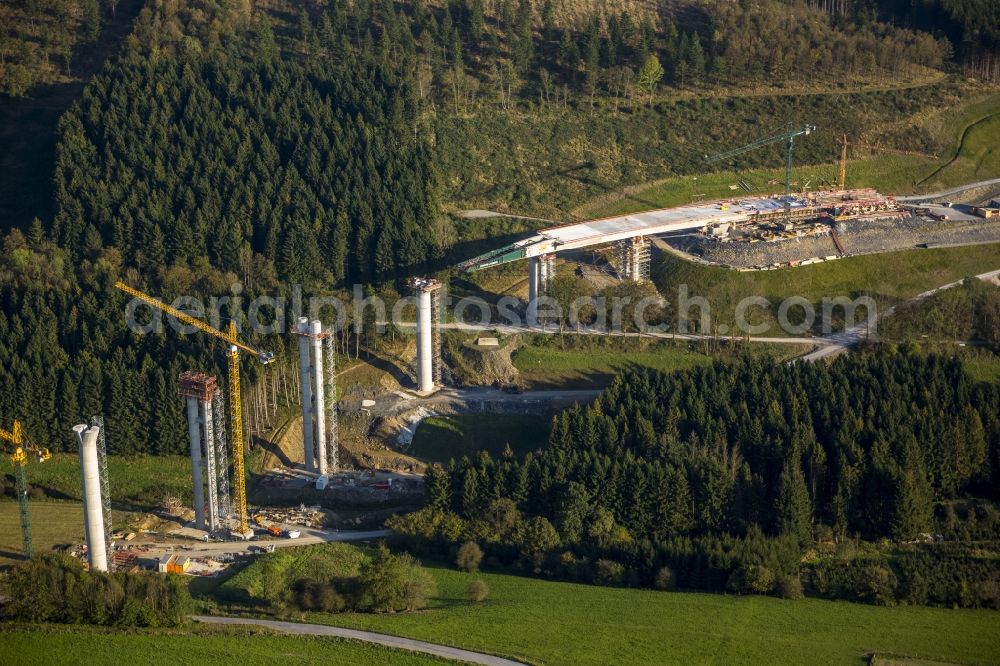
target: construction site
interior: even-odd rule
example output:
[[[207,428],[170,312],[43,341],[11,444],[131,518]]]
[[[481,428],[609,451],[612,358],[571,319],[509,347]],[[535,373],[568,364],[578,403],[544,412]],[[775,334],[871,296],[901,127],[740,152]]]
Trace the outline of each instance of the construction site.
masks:
[[[538,229],[532,236],[461,262],[460,268],[469,273],[525,259],[528,263],[528,321],[537,323],[536,297],[547,294],[557,254],[583,249],[611,248],[606,254],[617,279],[648,280],[651,248],[677,253],[693,261],[743,270],[766,270],[812,264],[845,256],[916,248],[996,242],[1000,237],[1000,202],[990,198],[991,190],[971,191],[968,202],[924,201],[925,197],[894,197],[869,188],[847,188],[847,146],[854,144],[845,136],[840,140],[839,181],[822,190],[808,191],[809,182],[801,184],[801,192],[793,193],[793,157],[796,138],[808,136],[817,129],[812,125],[787,124],[774,133],[733,149],[705,157],[705,165],[726,165],[737,174],[736,157],[776,144],[784,144],[785,158],[784,194],[755,194],[762,189],[741,178],[729,188],[745,192],[743,196],[713,201],[698,201],[682,206],[640,212]],[[880,146],[859,146],[885,152]]]
[[[72,428],[80,458],[85,540],[70,551],[96,570],[142,567],[168,572],[211,577],[237,559],[283,546],[382,536],[381,521],[395,509],[420,506],[423,496],[422,463],[403,454],[419,421],[429,414],[511,410],[532,414],[593,396],[567,390],[529,397],[496,388],[463,397],[439,389],[451,380],[442,355],[442,283],[429,277],[411,277],[406,284],[414,298],[416,351],[411,370],[412,386],[384,385],[364,395],[338,393],[335,334],[318,319],[299,318],[293,328],[297,357],[297,383],[282,374],[287,406],[294,402],[302,411],[269,433],[261,472],[255,475],[255,508],[248,503],[246,450],[254,430],[262,433],[260,411],[277,413],[277,403],[251,396],[252,411],[244,412],[241,375],[243,355],[264,366],[276,361],[274,354],[242,342],[232,321],[224,331],[119,281],[115,286],[143,304],[226,344],[226,376],[220,378],[196,367],[179,372],[177,399],[185,404],[192,489],[190,507],[175,500],[160,508],[160,521],[113,532],[105,424],[99,415]],[[841,162],[840,188],[792,193],[792,152],[795,138],[811,134],[815,126],[788,126],[778,133],[705,160],[711,164],[772,143],[784,143],[787,149],[785,194],[742,196],[537,229],[526,238],[462,262],[457,268],[468,273],[525,259],[527,263],[526,331],[538,326],[538,297],[550,294],[558,255],[602,248],[617,280],[648,281],[653,250],[682,254],[687,259],[745,270],[770,270],[838,259],[844,256],[908,248],[1000,241],[1000,202],[993,200],[927,202],[918,197],[898,198],[869,189],[845,189],[845,158]],[[0,440],[11,446],[10,458],[15,465],[24,555],[33,555],[25,468],[29,461],[44,463],[52,454],[31,440],[16,420],[11,431],[0,430]],[[345,431],[349,440],[365,442],[366,452],[351,455],[354,470],[345,466],[340,443]],[[498,348],[497,338],[480,338],[475,350]],[[334,512],[335,508],[365,506],[364,512]]]
[[[241,350],[265,366],[273,362],[274,354],[251,347],[239,340],[234,326],[223,332],[121,282],[115,286],[148,305],[227,343],[227,381],[202,371],[185,369],[178,376],[178,398],[186,407],[192,495],[190,506],[169,497],[139,521],[117,531],[113,530],[111,489],[115,483],[108,474],[106,428],[100,415],[72,428],[80,460],[85,541],[67,550],[96,571],[139,568],[207,577],[218,574],[238,559],[285,546],[381,536],[382,532],[342,533],[338,526],[360,527],[369,523],[359,518],[333,517],[320,503],[307,505],[291,501],[308,490],[313,498],[332,497],[322,504],[376,502],[395,495],[411,501],[423,490],[419,475],[383,474],[342,469],[339,459],[336,393],[336,361],[331,334],[316,320],[301,319],[293,331],[298,340],[299,381],[295,394],[302,408],[301,462],[290,469],[277,468],[258,480],[263,494],[285,487],[293,493],[282,497],[279,506],[250,506],[247,500],[246,433],[256,416],[244,416],[240,374]],[[43,463],[51,458],[51,453],[31,440],[17,420],[10,431],[0,430],[0,440],[13,448],[9,455],[17,472],[23,554],[30,559],[33,549],[26,467],[29,462]],[[376,524],[386,517],[376,515]]]

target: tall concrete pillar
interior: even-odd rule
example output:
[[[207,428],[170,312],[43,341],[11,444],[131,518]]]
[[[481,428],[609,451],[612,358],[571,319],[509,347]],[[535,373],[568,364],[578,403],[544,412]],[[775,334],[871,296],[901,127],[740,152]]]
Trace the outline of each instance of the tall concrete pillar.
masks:
[[[537,300],[539,296],[539,280],[541,269],[541,261],[539,257],[530,257],[528,261],[529,280],[527,314],[527,322],[529,326],[537,326],[538,322],[538,305]]]
[[[88,549],[88,558],[91,570],[108,572],[100,473],[98,458],[97,443],[100,428],[96,426],[89,427],[83,424],[72,427],[77,437],[79,447],[84,507],[85,532]]]
[[[434,390],[432,311],[431,294],[430,290],[417,290],[417,378],[418,390],[422,392],[430,392]]]
[[[312,348],[312,376],[314,389],[315,409],[314,413],[316,452],[319,474],[324,477],[327,472],[327,466],[325,410],[325,396],[323,370],[323,341],[321,337],[322,329],[321,320],[312,320],[310,327]]]
[[[314,442],[313,436],[314,432],[312,402],[310,347],[310,341],[306,335],[301,335],[299,339],[300,371],[301,398],[303,414],[303,429],[305,468],[310,472],[314,471],[315,465]],[[299,319],[299,333],[309,334],[309,325],[308,318],[303,317]]]
[[[199,405],[198,400],[193,397],[186,398],[190,452],[192,466],[193,498],[196,528],[202,530],[206,529],[205,512],[204,487],[202,468],[200,422]]]

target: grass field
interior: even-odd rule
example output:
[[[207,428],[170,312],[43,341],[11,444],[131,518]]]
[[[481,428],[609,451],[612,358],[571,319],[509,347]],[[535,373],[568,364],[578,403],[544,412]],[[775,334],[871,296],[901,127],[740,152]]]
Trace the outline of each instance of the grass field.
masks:
[[[1000,382],[1000,355],[984,350],[976,350],[962,356],[963,364],[968,372],[975,380],[985,382]]]
[[[283,635],[261,629],[247,628],[220,630],[204,627],[176,631],[130,630],[126,632],[85,627],[0,625],[0,653],[5,655],[4,663],[28,666],[46,666],[80,664],[118,666],[125,663],[172,666],[176,664],[224,664],[236,660],[240,665],[262,664],[337,664],[356,666],[389,664],[405,666],[455,663],[431,657],[342,639]]]
[[[777,306],[780,301],[791,296],[802,296],[816,307],[818,327],[821,298],[870,296],[883,308],[932,288],[1000,267],[1000,244],[915,250],[850,257],[841,260],[785,270],[750,272],[741,272],[695,264],[666,254],[653,264],[653,280],[668,300],[677,303],[679,285],[688,285],[690,296],[704,296],[711,305],[713,323],[732,325],[736,306],[741,298],[760,295],[772,302],[772,307],[766,311],[756,307],[751,310],[752,323],[768,323],[772,327],[763,335],[783,335],[776,323]],[[695,307],[690,316],[699,316]]]
[[[401,635],[514,657],[549,665],[706,663],[863,664],[866,654],[877,651],[956,663],[1000,663],[996,637],[1000,624],[1000,614],[994,611],[962,610],[904,606],[888,608],[811,599],[790,601],[770,598],[620,589],[539,580],[499,574],[464,574],[449,569],[431,568],[440,591],[429,612],[378,616],[360,614],[310,615],[308,620]],[[464,598],[465,587],[473,577],[484,580],[490,588],[489,600],[474,605]]]
[[[1000,133],[1000,95],[994,94],[961,107],[935,112],[924,118],[915,119],[922,133],[937,137],[944,149],[939,156],[886,154],[866,155],[848,160],[846,187],[872,187],[894,194],[931,192],[1000,175],[1000,147],[995,139]],[[592,218],[619,215],[653,208],[679,206],[698,200],[708,200],[742,196],[744,191],[732,188],[743,178],[764,193],[783,192],[784,169],[749,169],[735,172],[730,170],[672,177],[598,198],[574,211],[579,216]],[[829,187],[838,181],[839,164],[832,160],[828,162],[797,164],[793,173],[793,189]]]
[[[540,347],[531,345],[523,346],[514,353],[512,359],[522,381],[534,387],[555,386],[565,387],[576,386],[598,386],[606,384],[619,372],[633,366],[649,367],[661,370],[684,369],[711,363],[710,357],[690,350],[685,347],[677,347],[662,343],[649,345],[645,350],[585,349],[561,350],[551,346]]]
[[[51,550],[54,546],[81,542],[84,537],[82,503],[73,501],[29,501],[29,510],[31,518],[34,549],[36,553]],[[22,559],[22,541],[19,515],[19,506],[17,501],[0,501],[0,566],[14,563]]]
[[[785,169],[751,169],[739,172],[725,171],[673,177],[662,180],[643,188],[632,189],[619,198],[596,202],[575,211],[578,215],[589,218],[598,218],[625,214],[649,209],[684,205],[701,200],[716,200],[747,195],[743,190],[733,188],[742,178],[752,184],[760,194],[775,194],[784,192]],[[848,161],[847,187],[876,187],[884,191],[900,194],[911,191],[914,183],[933,170],[940,162],[929,157],[897,155],[865,159],[852,159]],[[792,176],[794,184],[800,186],[808,182],[811,190],[836,186],[839,167],[836,162],[797,166]]]
[[[508,443],[516,454],[521,454],[544,447],[547,443],[551,417],[543,415],[519,414],[461,414],[455,415],[430,417],[421,422],[416,431],[409,453],[425,460],[445,462],[453,458],[457,460],[464,455],[470,456],[481,450],[486,450],[494,458],[500,456]]]
[[[190,459],[184,456],[118,456],[108,455],[109,486],[115,503],[155,504],[165,495],[174,495],[187,503],[192,499]],[[47,462],[28,466],[28,478],[30,485],[44,489],[48,495],[61,499],[82,499],[79,456],[69,453],[57,453]]]
[[[996,141],[1000,133],[1000,94],[995,94],[978,102],[965,106],[955,114],[941,115],[932,122],[930,131],[950,136],[951,141],[936,168],[923,178],[916,186],[922,191],[934,191],[960,184],[1000,176],[1000,147]]]

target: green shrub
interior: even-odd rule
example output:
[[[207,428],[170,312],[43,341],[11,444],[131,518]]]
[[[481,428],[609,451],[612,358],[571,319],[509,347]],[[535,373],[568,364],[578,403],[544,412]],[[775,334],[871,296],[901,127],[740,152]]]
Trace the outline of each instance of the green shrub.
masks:
[[[471,601],[478,603],[483,601],[488,597],[489,589],[486,583],[481,580],[474,580],[469,582],[466,592],[467,598]]]
[[[782,598],[789,599],[799,599],[804,596],[802,583],[798,573],[781,577],[778,582],[778,593]]]
[[[63,554],[46,554],[13,567],[6,579],[4,594],[7,600],[2,609],[3,617],[14,621],[149,627],[172,627],[184,623],[191,601],[186,585],[178,577],[146,573],[107,573],[85,570],[81,562]]]
[[[864,566],[858,579],[857,597],[878,605],[889,605],[894,602],[897,584],[897,578],[890,568],[881,564],[871,563]]]
[[[293,590],[293,596],[294,602],[298,609],[322,612],[341,612],[347,607],[347,603],[337,590],[332,582],[323,582],[314,580],[302,579],[295,583]]]
[[[775,588],[775,575],[771,569],[763,565],[742,563],[732,572],[726,587],[731,591],[743,594],[768,594]]]
[[[622,584],[624,578],[625,570],[624,566],[617,562],[607,559],[599,559],[595,564],[595,568],[593,578],[593,582],[599,585],[612,586]]]
[[[483,558],[483,553],[480,547],[474,541],[467,541],[459,547],[456,558],[456,565],[459,570],[470,572],[476,572],[478,569]]]
[[[667,590],[674,589],[676,586],[675,576],[672,570],[668,567],[664,566],[658,570],[654,579],[654,588],[662,590]]]
[[[434,592],[434,581],[409,554],[393,555],[385,546],[381,546],[372,560],[363,566],[358,582],[360,587],[358,609],[374,612],[415,610],[425,607],[428,599]]]

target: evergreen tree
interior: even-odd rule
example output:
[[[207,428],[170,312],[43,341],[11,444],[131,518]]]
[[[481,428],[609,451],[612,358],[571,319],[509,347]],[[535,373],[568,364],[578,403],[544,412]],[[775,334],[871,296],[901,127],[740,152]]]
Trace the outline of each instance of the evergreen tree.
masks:
[[[776,533],[794,536],[802,546],[812,541],[811,510],[808,492],[797,456],[793,455],[785,464],[780,476],[775,506]]]
[[[692,82],[698,83],[704,78],[706,65],[705,57],[700,37],[697,33],[691,33],[687,43],[687,50],[685,54],[685,60],[687,64],[688,74]]]

